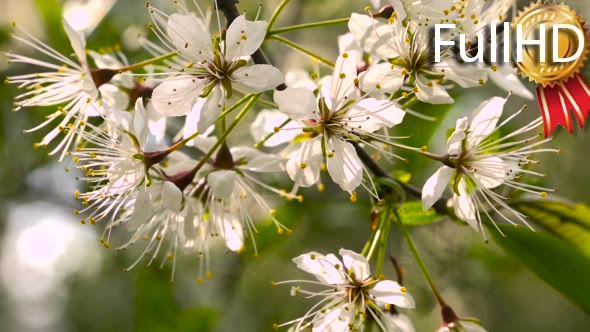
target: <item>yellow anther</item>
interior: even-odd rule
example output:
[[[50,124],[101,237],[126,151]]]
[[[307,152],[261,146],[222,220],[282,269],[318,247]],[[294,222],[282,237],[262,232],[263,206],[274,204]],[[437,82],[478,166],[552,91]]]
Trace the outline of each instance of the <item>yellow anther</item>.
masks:
[[[350,201],[353,203],[356,203],[358,199],[357,192],[355,191],[353,191],[350,197]]]
[[[156,240],[160,241],[162,238],[161,234],[159,234],[156,236]]]
[[[80,197],[80,193],[79,190],[76,190],[74,193],[74,198],[77,199]]]
[[[269,213],[274,216],[275,215],[277,211],[275,209],[271,209],[270,211],[269,209]]]
[[[403,293],[407,292],[407,291],[406,287],[403,287],[403,285],[400,289],[401,292]]]
[[[548,193],[547,195],[547,192],[541,192],[540,196],[541,194],[541,197],[547,197]]]
[[[401,75],[404,76],[408,75],[408,71],[405,69],[404,68],[401,72]]]
[[[348,59],[348,53],[344,53],[343,52],[342,57],[346,59],[347,57]]]
[[[426,152],[428,150],[427,146],[422,146],[421,149],[421,151]]]
[[[213,277],[213,273],[209,271],[208,270],[205,274],[205,276],[209,279]]]
[[[343,79],[347,76],[346,75],[345,73],[340,73],[339,77],[341,78],[339,79]]]
[[[278,234],[280,235],[284,234],[284,229],[280,228],[278,228],[277,231]]]
[[[307,165],[305,162],[301,162],[300,164],[300,168],[303,169],[304,169],[308,166]]]
[[[273,130],[276,134],[277,133],[280,131],[280,128],[278,127],[274,127]]]
[[[418,87],[415,87],[411,90],[415,93],[418,93],[419,90]]]
[[[478,81],[479,85],[482,85],[486,82],[482,79],[479,79]]]
[[[319,183],[317,187],[319,193],[320,192],[324,192],[325,190],[325,185],[321,183]]]
[[[303,196],[302,195],[298,195],[297,198],[298,202],[301,203],[303,202]]]
[[[432,81],[429,81],[429,83],[428,81],[426,85],[429,87],[433,87],[433,85],[434,85]]]
[[[371,7],[370,6],[366,6],[364,9],[364,11],[371,11]],[[13,24],[15,24],[14,22]]]
[[[168,253],[167,255],[167,259],[170,260],[172,260],[174,257],[172,253]]]

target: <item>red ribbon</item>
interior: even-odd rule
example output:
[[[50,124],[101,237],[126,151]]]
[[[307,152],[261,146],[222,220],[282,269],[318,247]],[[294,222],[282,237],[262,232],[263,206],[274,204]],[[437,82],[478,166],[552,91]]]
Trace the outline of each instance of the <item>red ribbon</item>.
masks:
[[[539,104],[544,124],[544,132],[546,138],[555,130],[558,125],[563,125],[572,135],[573,131],[573,123],[570,110],[572,110],[581,129],[587,118],[590,107],[590,87],[581,74],[577,73],[576,75],[565,82],[557,82],[553,87],[548,86],[546,87],[538,86],[536,90]]]

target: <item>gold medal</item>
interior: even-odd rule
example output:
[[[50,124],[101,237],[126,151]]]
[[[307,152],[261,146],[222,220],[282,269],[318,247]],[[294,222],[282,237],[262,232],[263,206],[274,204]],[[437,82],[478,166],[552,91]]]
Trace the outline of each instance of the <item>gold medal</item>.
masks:
[[[572,111],[581,129],[585,123],[590,109],[590,88],[580,71],[588,53],[588,31],[580,16],[566,5],[544,2],[533,3],[520,12],[515,19],[514,24],[517,40],[516,65],[519,72],[522,76],[538,84],[536,91],[539,106],[543,120],[545,138],[551,134],[559,124],[564,127],[573,134],[573,122]]]
[[[522,76],[536,82],[544,87],[554,85],[558,82],[564,82],[579,72],[587,55],[588,37],[587,30],[584,23],[574,10],[563,4],[552,4],[539,2],[530,5],[520,12],[514,21],[514,25],[521,25],[523,39],[537,39],[540,34],[545,34],[545,62],[540,62],[540,50],[538,45],[528,45],[524,47],[521,62],[516,62],[517,67]],[[583,32],[583,39],[579,40],[578,35],[567,29],[558,30],[557,48],[553,48],[554,43],[552,29],[558,24],[567,24],[575,27]],[[579,48],[579,43],[584,43],[582,54],[574,60],[569,62],[553,62],[553,52],[558,52],[559,58],[567,58],[573,56]],[[545,31],[540,31],[542,23]]]

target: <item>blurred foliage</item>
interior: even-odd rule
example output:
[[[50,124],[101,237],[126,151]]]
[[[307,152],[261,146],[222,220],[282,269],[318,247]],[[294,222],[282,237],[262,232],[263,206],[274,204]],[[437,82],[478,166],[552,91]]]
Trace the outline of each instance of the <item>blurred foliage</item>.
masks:
[[[507,225],[498,225],[503,235],[490,226],[490,232],[495,242],[509,254],[513,256],[550,285],[559,291],[586,312],[590,315],[590,286],[588,282],[590,275],[590,259],[573,246],[544,232],[534,232],[529,229]]]

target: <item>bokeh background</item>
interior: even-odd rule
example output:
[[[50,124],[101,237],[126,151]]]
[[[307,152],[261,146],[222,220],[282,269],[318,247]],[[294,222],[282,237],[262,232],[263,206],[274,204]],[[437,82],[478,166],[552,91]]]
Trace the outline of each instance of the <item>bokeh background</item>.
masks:
[[[308,276],[294,268],[290,258],[309,251],[335,252],[342,247],[359,251],[369,235],[370,200],[364,195],[355,206],[350,203],[347,196],[327,181],[327,190],[320,194],[313,188],[304,191],[304,203],[278,201],[279,219],[295,231],[291,236],[278,236],[274,228],[262,222],[258,239],[260,257],[255,257],[250,247],[240,255],[219,250],[212,252],[212,278],[196,284],[199,262],[192,256],[178,258],[174,283],[170,282],[170,267],[146,266],[141,264],[128,273],[123,270],[135,261],[137,251],[120,252],[103,248],[98,241],[102,226],[82,225],[72,211],[78,207],[72,193],[82,186],[42,149],[32,149],[43,133],[22,134],[22,130],[40,122],[47,110],[33,109],[11,112],[14,88],[3,85],[0,93],[0,331],[19,332],[129,331],[156,332],[181,331],[271,331],[273,325],[298,317],[311,307],[311,303],[289,295],[289,286],[270,288],[271,280],[300,279]],[[460,315],[478,317],[489,331],[590,331],[590,318],[493,244],[484,242],[480,234],[447,220],[432,225],[410,229],[444,297]],[[140,60],[146,58],[136,41],[138,34],[149,36],[147,26],[149,17],[143,0],[18,0],[0,0],[0,50],[30,53],[9,39],[13,20],[66,55],[72,51],[61,26],[62,13],[88,34],[88,48],[97,50],[120,44],[130,59]],[[540,156],[539,171],[548,174],[547,185],[557,189],[559,197],[572,202],[590,203],[590,130],[586,128],[572,136],[560,129],[551,145],[564,151],[558,156]],[[466,114],[485,98],[506,93],[490,83],[475,93],[458,94],[454,105],[446,107],[417,106],[420,112],[442,119],[441,126],[408,116],[397,133],[414,135],[407,143],[419,146],[427,144],[432,151],[442,151],[446,131],[460,114]],[[393,231],[389,248],[406,270],[405,283],[417,302],[417,310],[405,311],[414,321],[417,331],[435,331],[441,323],[438,308],[401,237]],[[300,23],[347,17],[352,11],[361,13],[366,1],[338,0],[322,1],[294,0],[280,17],[277,27]],[[290,33],[285,36],[330,59],[337,56],[337,36],[346,32],[346,25]],[[313,66],[309,59],[270,40],[264,47],[272,61],[281,69],[299,68],[308,69]],[[419,186],[439,166],[418,156],[409,155],[409,164],[388,164],[391,169],[412,171],[411,183]],[[536,103],[512,96],[506,110],[511,113],[527,102],[530,107],[520,121],[526,122],[538,114]],[[2,60],[0,71],[1,78],[30,69],[8,65]],[[568,4],[590,18],[590,5],[584,0],[570,0]],[[264,0],[260,17],[267,20],[279,1]],[[258,1],[242,0],[240,5],[252,18],[258,10]],[[158,8],[166,8],[172,1],[152,1]],[[396,278],[392,266],[386,266],[385,275]],[[286,186],[284,179],[269,179]]]

